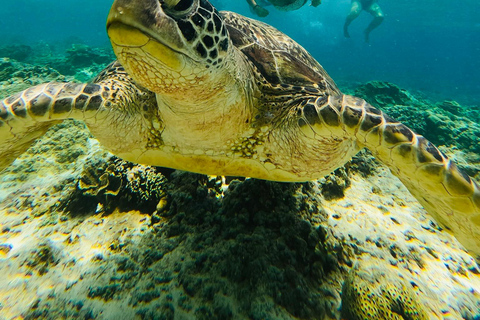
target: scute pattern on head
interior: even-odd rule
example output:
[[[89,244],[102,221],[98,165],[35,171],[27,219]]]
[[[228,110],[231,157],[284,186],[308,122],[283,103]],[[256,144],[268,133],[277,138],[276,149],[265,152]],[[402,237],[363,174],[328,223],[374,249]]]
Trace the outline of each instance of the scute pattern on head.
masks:
[[[187,43],[195,49],[201,59],[205,59],[208,66],[215,66],[222,62],[224,55],[228,48],[228,43],[227,30],[223,23],[219,13],[208,1],[200,0],[197,7],[193,7],[193,13],[187,15],[179,14],[178,9],[178,4],[174,8],[170,8],[164,4],[162,6],[167,14],[175,20],[182,35]],[[194,6],[191,0],[188,7]]]
[[[332,95],[340,93],[334,82],[319,63],[302,47],[284,34],[272,27],[259,21],[240,16],[231,12],[221,12],[228,29],[231,41],[249,60],[256,67],[268,84],[274,86],[283,85],[287,87],[293,87],[297,86],[297,91],[301,87],[312,87]]]

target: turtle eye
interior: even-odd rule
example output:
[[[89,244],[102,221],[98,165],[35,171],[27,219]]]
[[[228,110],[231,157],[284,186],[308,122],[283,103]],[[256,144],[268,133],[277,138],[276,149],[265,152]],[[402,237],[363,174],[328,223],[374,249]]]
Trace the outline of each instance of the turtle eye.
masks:
[[[174,10],[179,11],[185,11],[190,8],[193,4],[193,0],[181,0],[175,5]]]
[[[162,6],[170,15],[179,16],[184,16],[188,14],[190,10],[193,6],[194,0],[160,0],[160,2]]]

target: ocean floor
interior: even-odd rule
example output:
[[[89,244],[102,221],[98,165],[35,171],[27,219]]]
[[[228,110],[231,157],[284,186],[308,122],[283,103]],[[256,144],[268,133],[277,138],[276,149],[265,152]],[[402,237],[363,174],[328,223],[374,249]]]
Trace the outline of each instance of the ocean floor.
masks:
[[[0,175],[0,319],[387,319],[480,319],[480,268],[454,237],[442,230],[391,172],[367,152],[362,152],[346,165],[323,179],[306,183],[279,183],[250,179],[228,179],[133,164],[120,160],[103,149],[81,122],[69,120],[53,127]],[[460,105],[453,101],[430,102],[392,84],[378,81],[343,89],[369,101],[423,134],[456,160],[472,176],[480,180],[480,118],[478,110]],[[92,67],[79,65],[76,70],[62,72],[49,65],[40,66],[11,58],[1,58],[0,86],[0,97],[43,81],[83,81],[103,66],[101,60]]]

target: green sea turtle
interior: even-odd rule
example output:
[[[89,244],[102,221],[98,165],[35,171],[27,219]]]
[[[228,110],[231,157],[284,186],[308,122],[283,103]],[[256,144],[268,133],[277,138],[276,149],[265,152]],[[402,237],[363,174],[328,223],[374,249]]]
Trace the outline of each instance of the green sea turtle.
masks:
[[[343,94],[317,61],[292,39],[268,25],[231,12],[218,12],[207,0],[115,0],[108,17],[107,28],[118,61],[113,63],[91,83],[48,83],[27,89],[0,102],[0,169],[9,164],[52,125],[68,118],[83,120],[97,139],[114,154],[129,161],[215,175],[247,176],[262,179],[291,182],[317,179],[341,166],[365,146],[390,168],[434,217],[462,243],[478,259],[480,252],[480,187],[426,139],[359,98]]]

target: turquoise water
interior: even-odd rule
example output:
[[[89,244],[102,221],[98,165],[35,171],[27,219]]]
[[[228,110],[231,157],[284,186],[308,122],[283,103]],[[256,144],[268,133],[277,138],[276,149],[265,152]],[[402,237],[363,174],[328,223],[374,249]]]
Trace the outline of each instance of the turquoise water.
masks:
[[[125,162],[106,153],[81,122],[67,121],[51,128],[33,147],[0,175],[0,319],[340,319],[340,312],[360,310],[351,296],[356,284],[374,305],[399,293],[412,306],[418,298],[439,319],[480,320],[480,271],[477,264],[451,236],[429,218],[403,186],[368,154],[362,154],[334,174],[315,182],[292,184],[250,179],[244,181],[216,178]],[[480,30],[478,3],[471,0],[456,4],[432,0],[401,2],[379,0],[387,19],[371,36],[370,44],[363,41],[363,31],[372,18],[364,12],[350,27],[351,39],[344,39],[342,28],[351,0],[326,0],[317,8],[306,6],[294,13],[273,10],[264,21],[289,34],[311,52],[343,89],[356,88],[358,97],[372,98],[374,104],[444,148],[473,177],[480,178],[479,116],[480,92],[479,70]],[[55,81],[74,80],[87,81],[110,61],[110,44],[105,31],[105,19],[113,0],[64,1],[0,0],[0,92],[6,96],[52,76]],[[14,103],[18,116],[9,130],[19,135],[11,139],[7,130],[0,132],[0,162],[33,134],[23,136],[21,113]],[[35,55],[47,58],[16,63],[2,58],[1,49],[14,43],[32,46]],[[129,116],[111,109],[112,116],[98,120],[114,122],[105,127],[119,129],[118,143],[134,138],[137,127],[123,120]],[[252,17],[245,0],[212,2],[221,10],[231,10]],[[110,140],[98,126],[97,115],[89,119],[101,144]],[[415,97],[458,100],[462,105],[451,102],[428,103]],[[302,144],[291,146],[291,158],[305,153]],[[50,67],[71,78],[62,78],[50,69],[28,66],[28,62]],[[398,300],[386,309],[405,309]],[[73,46],[74,55],[58,58]],[[92,56],[101,60],[91,70]],[[385,80],[396,84],[380,82],[365,84],[369,80]],[[412,91],[413,95],[398,89],[397,85]],[[374,297],[381,290],[386,299]],[[320,156],[332,150],[319,149]],[[393,172],[405,170],[400,164]],[[89,46],[107,50],[90,50]]]
[[[365,11],[350,26],[351,39],[344,39],[342,30],[344,19],[349,9],[350,0],[325,0],[317,9],[307,5],[295,12],[280,12],[270,7],[270,15],[263,20],[285,32],[309,50],[339,84],[380,80],[390,81],[410,90],[418,90],[435,99],[453,99],[465,104],[480,105],[480,4],[476,1],[466,0],[456,4],[446,0],[407,1],[379,0],[385,16],[383,24],[371,34],[370,45],[363,42],[363,31],[372,18]],[[77,0],[63,1],[40,1],[28,0],[10,1],[2,0],[0,14],[0,40],[2,44],[21,43],[31,45],[39,41],[66,46],[73,42],[81,42],[94,46],[109,46],[105,30],[105,19],[112,1],[81,1]],[[212,1],[219,9],[235,11],[251,17],[246,1]]]

